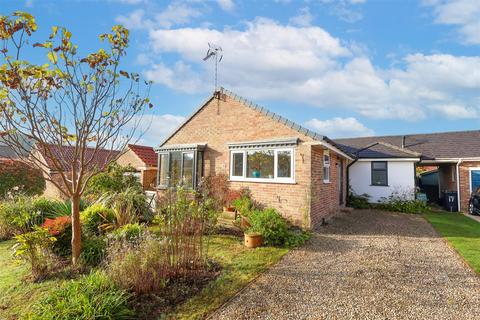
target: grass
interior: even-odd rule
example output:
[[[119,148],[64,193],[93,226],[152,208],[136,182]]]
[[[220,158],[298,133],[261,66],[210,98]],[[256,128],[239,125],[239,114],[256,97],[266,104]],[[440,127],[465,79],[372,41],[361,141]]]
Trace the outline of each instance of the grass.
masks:
[[[167,318],[184,319],[198,319],[202,318],[219,307],[261,273],[280,260],[289,250],[285,248],[265,247],[250,249],[246,248],[238,238],[231,236],[219,236],[212,236],[209,250],[211,257],[215,260],[220,263],[223,269],[219,277],[211,283],[198,294],[177,307],[174,313],[167,316]]]
[[[441,236],[443,236],[451,245],[475,271],[480,274],[480,223],[459,213],[428,213],[423,216],[428,220]]]
[[[12,259],[11,248],[15,241],[0,241],[0,319],[17,319],[24,311],[29,309],[32,304],[36,302],[49,291],[57,287],[62,280],[55,279],[38,283],[33,283],[23,280],[30,272],[25,264],[19,264]]]
[[[209,255],[222,266],[220,275],[194,296],[177,306],[171,314],[164,315],[168,318],[183,319],[199,319],[215,310],[257,276],[279,260],[290,250],[284,248],[264,247],[253,249],[249,249],[244,246],[242,240],[237,237],[224,235],[213,235],[210,240]],[[29,271],[25,264],[18,264],[12,261],[10,249],[14,242],[10,241],[0,242],[0,319],[5,320],[16,319],[29,310],[31,305],[43,297],[48,291],[57,289],[64,280],[54,279],[38,283],[33,283],[21,280],[28,275]]]

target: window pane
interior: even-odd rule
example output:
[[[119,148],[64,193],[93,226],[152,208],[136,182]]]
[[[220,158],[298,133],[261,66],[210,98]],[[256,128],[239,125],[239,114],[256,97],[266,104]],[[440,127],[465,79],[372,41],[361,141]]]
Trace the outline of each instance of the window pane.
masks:
[[[373,162],[372,165],[373,167],[371,168],[376,169],[381,169],[385,170],[387,167],[387,163],[385,162]]]
[[[472,170],[471,173],[472,192],[475,192],[480,186],[480,170]]]
[[[181,152],[173,152],[171,153],[170,166],[170,186],[175,186],[179,185],[181,178],[181,171],[180,173],[181,168],[182,154]]]
[[[261,178],[274,179],[274,150],[263,150],[261,151],[247,151],[247,177],[252,178]]]
[[[168,184],[168,174],[169,170],[168,165],[168,154],[159,154],[160,159],[159,176],[159,180],[158,182],[159,186],[167,186]]]
[[[385,170],[372,170],[372,184],[375,185],[387,185],[387,171]]]
[[[278,164],[277,171],[277,177],[282,178],[289,178],[292,176],[291,173],[291,151],[278,151],[277,154],[278,159],[277,160],[277,166]]]
[[[233,169],[232,176],[243,176],[243,153],[233,153]]]
[[[192,188],[193,186],[193,163],[194,157],[193,153],[184,153],[183,156],[183,167],[182,184],[188,188]]]
[[[330,179],[330,167],[323,167],[323,180],[325,181],[329,181]]]

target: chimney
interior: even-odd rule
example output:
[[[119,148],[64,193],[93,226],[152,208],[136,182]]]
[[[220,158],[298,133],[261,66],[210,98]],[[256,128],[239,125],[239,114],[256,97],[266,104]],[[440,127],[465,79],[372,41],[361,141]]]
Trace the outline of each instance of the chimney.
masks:
[[[405,148],[405,143],[406,137],[404,134],[402,137],[402,148]]]

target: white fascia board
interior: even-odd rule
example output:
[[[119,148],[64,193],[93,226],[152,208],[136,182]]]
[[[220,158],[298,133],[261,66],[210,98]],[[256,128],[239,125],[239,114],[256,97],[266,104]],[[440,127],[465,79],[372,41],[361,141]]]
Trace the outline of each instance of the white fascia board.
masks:
[[[418,158],[361,158],[356,161],[361,162],[366,162],[379,161],[398,162],[417,162],[421,160]]]

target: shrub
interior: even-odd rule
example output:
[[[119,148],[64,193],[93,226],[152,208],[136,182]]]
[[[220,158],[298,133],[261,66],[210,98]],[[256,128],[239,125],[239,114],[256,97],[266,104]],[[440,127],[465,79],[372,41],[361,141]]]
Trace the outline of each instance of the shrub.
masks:
[[[133,242],[138,241],[144,232],[145,231],[143,226],[137,223],[133,224],[128,224],[121,227],[115,230],[108,235],[108,238],[116,241],[123,240],[130,242]]]
[[[95,236],[99,235],[103,233],[104,229],[113,224],[115,219],[115,212],[111,209],[107,208],[101,204],[94,204],[85,210],[81,212],[80,217],[82,225],[83,230],[87,236]]]
[[[6,197],[11,190],[16,189],[20,189],[23,194],[30,196],[40,194],[45,190],[45,180],[40,170],[35,169],[28,165],[22,162],[13,160],[2,160],[0,167],[0,199]]]
[[[31,273],[33,280],[39,280],[48,274],[51,269],[52,263],[51,249],[53,244],[57,239],[48,233],[47,229],[35,226],[34,231],[15,236],[16,243],[13,248],[14,252],[14,256],[16,259],[24,261],[30,264],[31,268]]]
[[[110,278],[118,285],[123,288],[141,294],[156,292],[164,287],[171,275],[167,260],[174,256],[173,252],[169,254],[166,250],[168,246],[165,245],[165,242],[155,238],[148,234],[145,235],[135,243],[122,240],[112,242],[107,250],[107,265],[106,269]]]
[[[158,237],[154,237],[149,233],[141,229],[140,237],[133,241],[124,237],[111,241],[107,253],[107,267],[108,273],[117,284],[124,288],[140,293],[147,293],[156,291],[164,287],[167,282],[176,278],[187,278],[196,277],[200,271],[204,271],[207,265],[208,245],[208,239],[205,235],[214,223],[217,213],[212,208],[212,203],[201,194],[180,189],[174,191],[170,190],[164,200],[158,208],[159,211],[154,221],[158,224]],[[140,231],[137,226],[134,225],[124,228],[132,233]]]
[[[112,163],[105,172],[100,173],[94,176],[89,182],[84,193],[85,196],[92,201],[96,201],[106,193],[111,192],[117,193],[125,191],[127,189],[132,188],[142,193],[142,185],[135,176],[127,174],[136,170],[130,166],[121,166],[115,163]]]
[[[405,192],[395,191],[387,198],[383,198],[381,202],[377,207],[384,210],[391,211],[399,212],[416,214],[423,213],[427,213],[431,211],[431,210],[427,203],[423,201],[412,199],[412,195],[409,191]]]
[[[105,240],[100,237],[88,237],[83,240],[82,245],[82,251],[80,255],[80,260],[84,266],[94,267],[97,266],[105,259],[107,245]]]
[[[28,318],[33,320],[48,319],[56,320],[65,319],[75,319],[79,320],[86,319],[90,320],[97,319],[132,319],[134,316],[134,311],[128,307],[128,301],[131,295],[119,288],[103,273],[97,271],[86,276],[78,280],[74,280],[64,283],[59,289],[53,290],[44,298],[37,303],[32,308],[32,313],[28,315]]]
[[[240,190],[228,190],[225,200],[225,206],[229,207],[233,205],[235,201],[241,198],[242,196],[242,194]]]
[[[371,205],[369,201],[370,197],[371,196],[365,193],[365,194],[358,195],[351,191],[350,191],[347,198],[347,205],[350,207],[357,209],[366,209],[371,208]]]
[[[20,196],[6,201],[0,202],[0,229],[2,233],[0,237],[6,239],[16,235],[32,231],[34,226],[40,225],[44,220],[44,215],[33,206],[32,198],[25,196]]]
[[[206,196],[207,198],[212,199],[216,210],[221,210],[223,206],[226,206],[227,202],[227,196],[229,192],[228,181],[228,175],[224,174],[216,174],[218,175],[203,177],[200,186],[200,192]]]
[[[56,237],[56,240],[54,244],[52,249],[55,254],[65,257],[71,254],[71,241],[72,235],[71,224],[71,220],[70,216],[62,216],[52,219],[46,219],[42,225],[43,229],[44,227],[50,235]]]
[[[262,234],[265,244],[273,246],[294,246],[299,245],[308,239],[308,234],[302,231],[290,228],[286,220],[273,208],[268,208],[262,211],[257,210],[252,211],[249,216],[249,221],[251,226],[247,231],[247,233],[252,233],[254,232]]]
[[[241,198],[237,199],[233,202],[233,207],[243,216],[248,217],[251,211],[255,209],[255,204],[251,198],[247,196],[242,196]]]
[[[109,229],[114,229],[124,225],[134,223],[140,220],[151,220],[151,214],[147,199],[144,193],[134,188],[128,188],[121,192],[108,192],[98,200],[98,202],[109,208],[113,209],[114,215],[113,223],[109,227]]]

